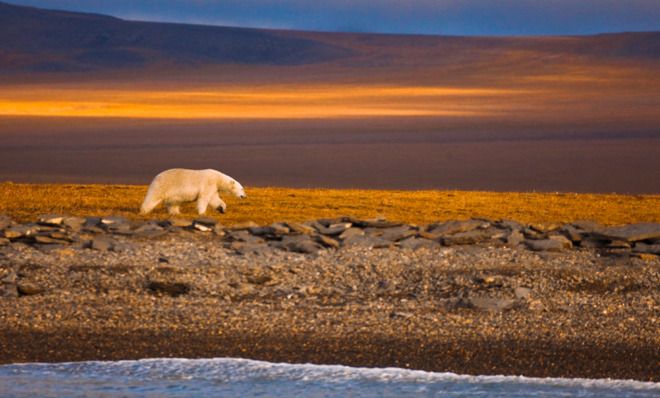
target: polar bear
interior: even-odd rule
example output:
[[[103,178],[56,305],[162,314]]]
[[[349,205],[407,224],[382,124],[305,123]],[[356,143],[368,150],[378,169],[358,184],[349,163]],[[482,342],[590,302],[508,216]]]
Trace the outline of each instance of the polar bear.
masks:
[[[149,187],[144,200],[141,206],[140,213],[144,215],[150,212],[161,203],[167,206],[169,214],[176,215],[180,213],[180,204],[197,201],[197,210],[200,215],[205,213],[209,204],[223,214],[226,210],[226,203],[219,197],[219,192],[230,193],[240,198],[246,198],[245,190],[240,183],[231,177],[213,169],[198,170],[182,169],[177,168],[163,171],[154,178]]]

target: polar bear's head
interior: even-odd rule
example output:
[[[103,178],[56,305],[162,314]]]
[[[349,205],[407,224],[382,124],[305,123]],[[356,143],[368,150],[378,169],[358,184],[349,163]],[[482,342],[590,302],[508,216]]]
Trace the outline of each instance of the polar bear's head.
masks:
[[[238,181],[232,179],[229,183],[229,191],[237,197],[242,199],[247,197],[247,196],[243,187]]]

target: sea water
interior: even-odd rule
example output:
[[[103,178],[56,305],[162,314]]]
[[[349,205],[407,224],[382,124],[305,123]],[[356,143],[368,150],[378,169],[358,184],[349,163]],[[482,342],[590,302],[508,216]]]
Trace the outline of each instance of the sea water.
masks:
[[[191,397],[214,396],[241,397],[493,397],[660,397],[660,384],[627,380],[549,378],[532,378],[512,376],[474,376],[418,371],[394,368],[361,368],[331,365],[286,364],[231,358],[210,359],[151,359],[132,361],[96,361],[46,364],[42,363],[16,364],[0,366],[0,397]]]

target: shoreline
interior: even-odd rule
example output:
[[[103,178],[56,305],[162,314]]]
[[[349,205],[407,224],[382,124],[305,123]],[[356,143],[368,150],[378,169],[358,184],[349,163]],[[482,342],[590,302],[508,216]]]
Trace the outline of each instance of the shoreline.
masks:
[[[660,295],[659,223],[608,227],[582,223],[549,226],[545,229],[513,222],[478,219],[414,226],[380,220],[341,219],[224,228],[211,219],[136,222],[114,217],[87,219],[51,216],[32,223],[18,224],[7,220],[0,228],[0,355],[0,363],[135,359],[151,357],[238,357],[279,362],[330,364],[375,367],[396,367],[467,374],[630,379],[660,382],[660,336],[657,332]]]

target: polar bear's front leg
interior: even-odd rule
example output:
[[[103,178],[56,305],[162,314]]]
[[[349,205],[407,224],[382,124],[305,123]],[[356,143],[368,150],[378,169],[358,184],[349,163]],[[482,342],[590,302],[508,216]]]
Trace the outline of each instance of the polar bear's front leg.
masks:
[[[224,214],[226,210],[226,204],[219,196],[217,192],[215,192],[212,196],[209,202],[210,205],[219,212]]]

